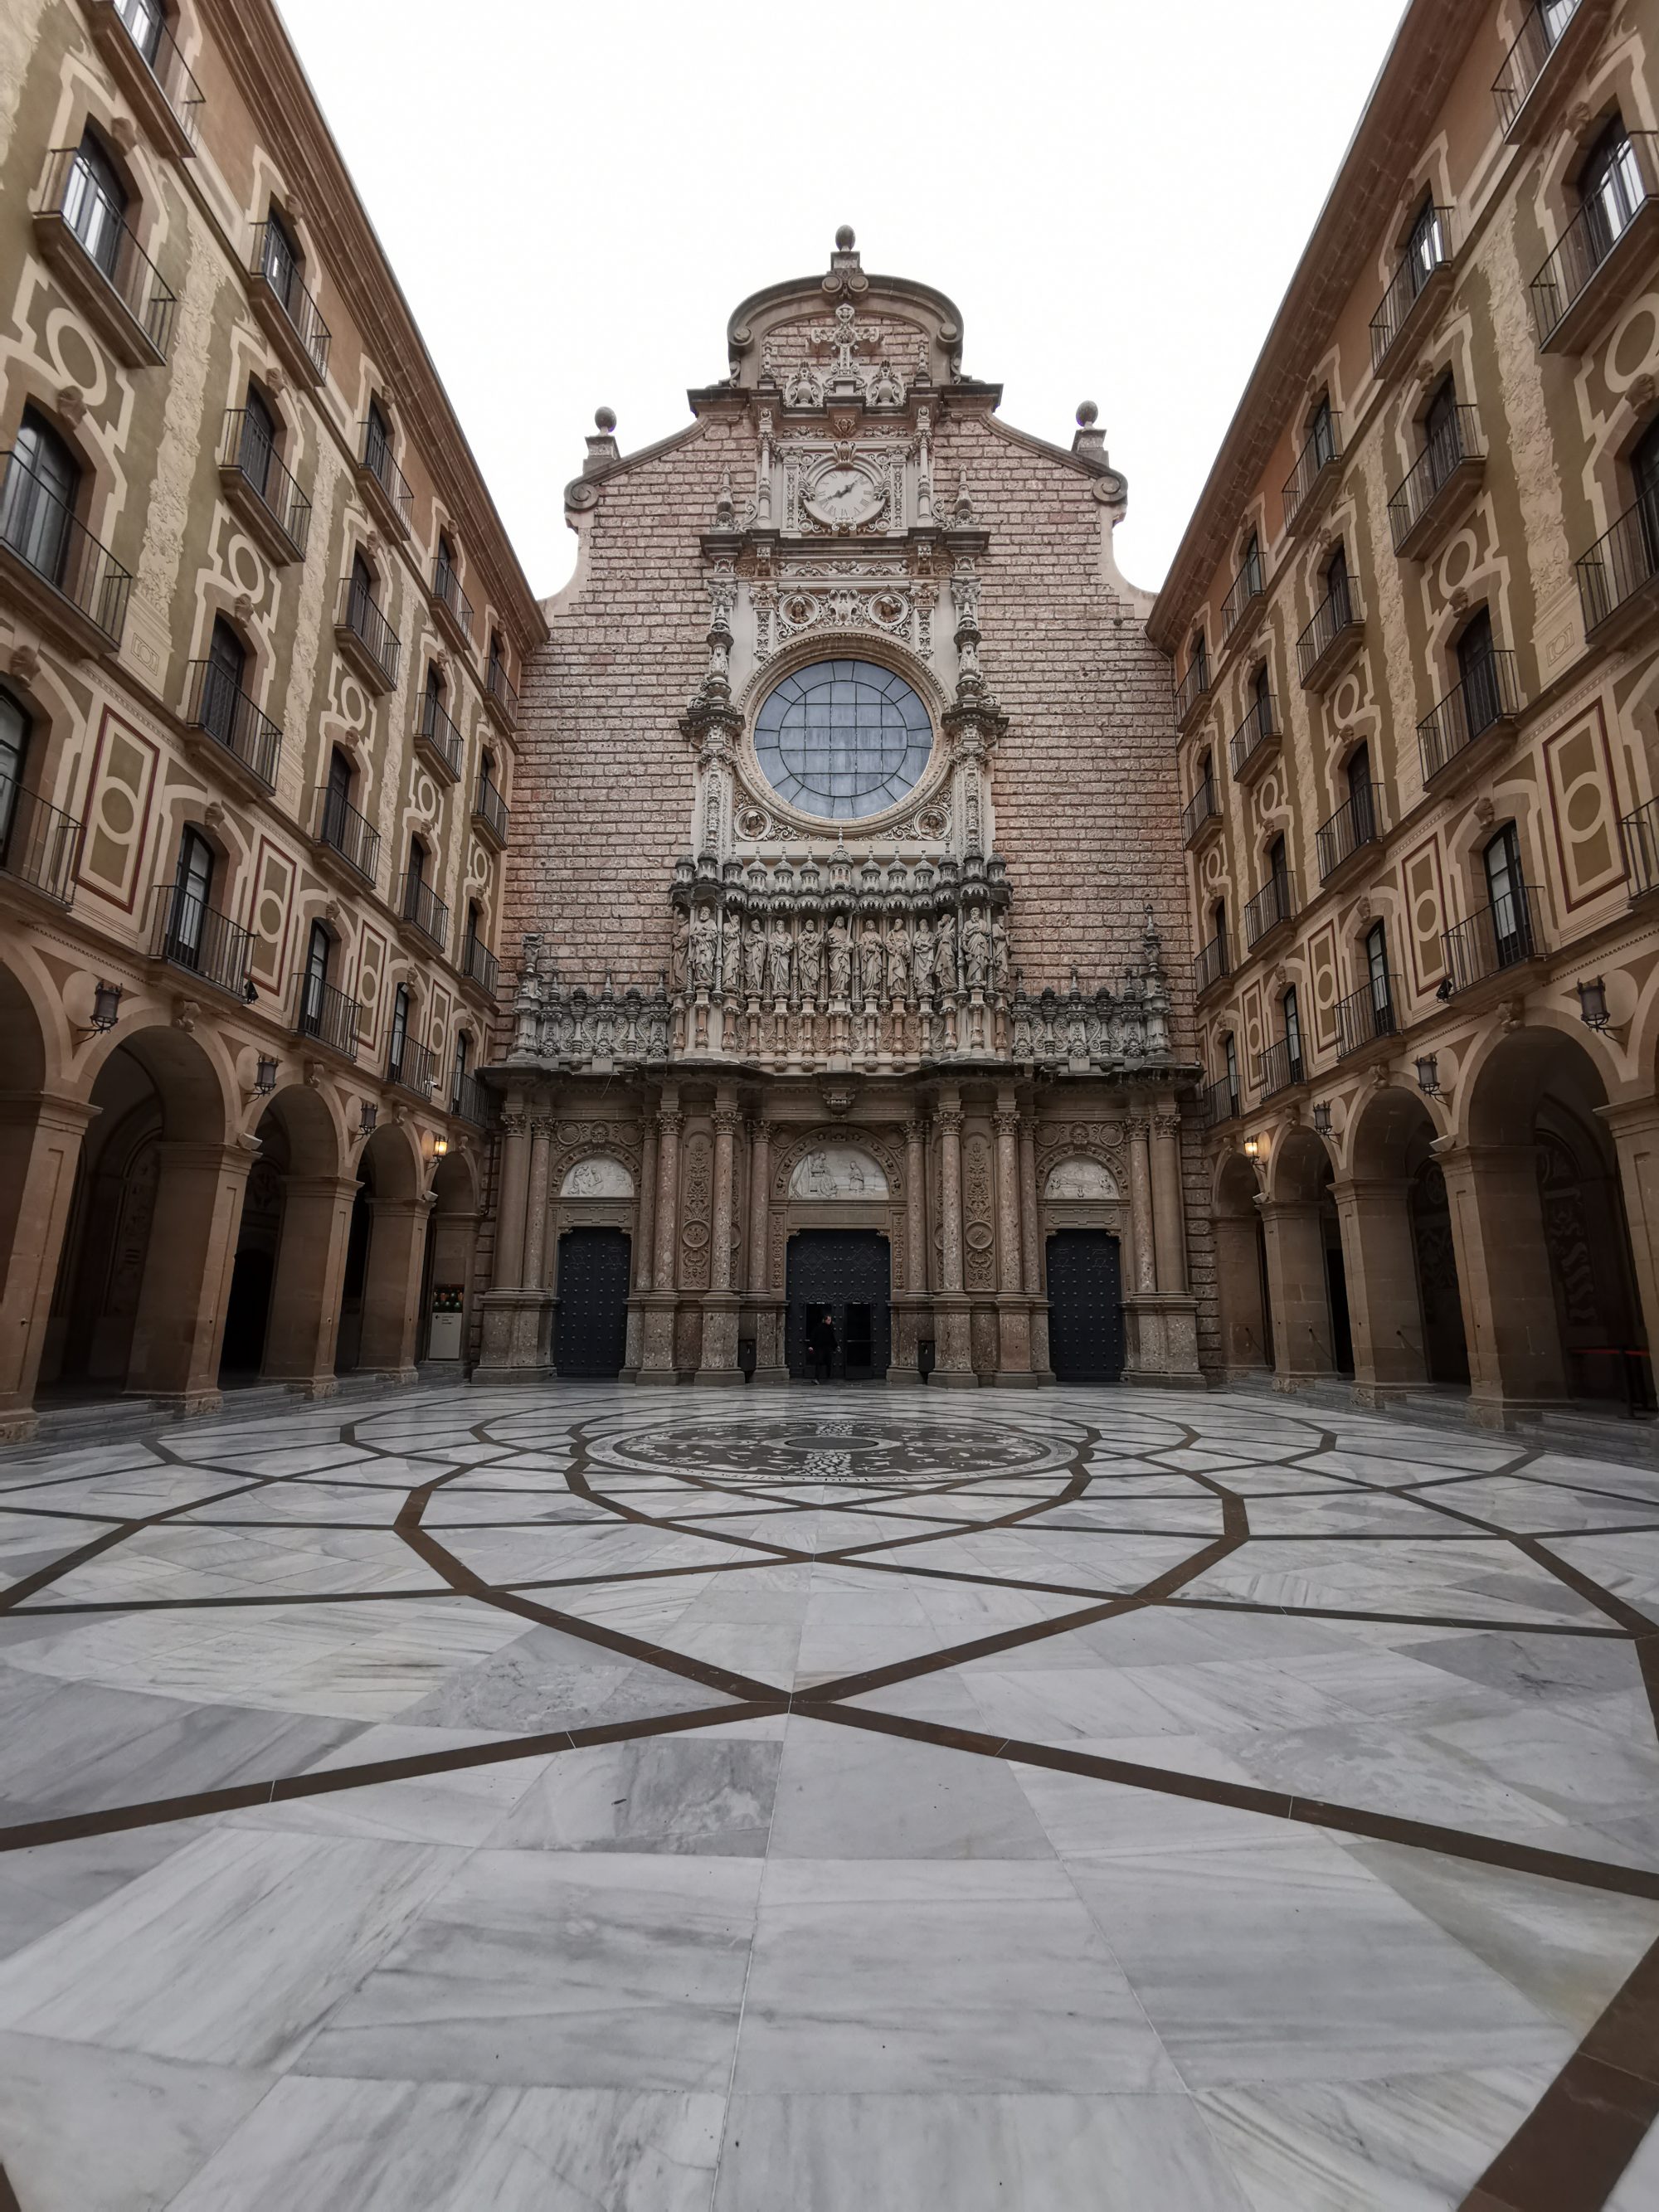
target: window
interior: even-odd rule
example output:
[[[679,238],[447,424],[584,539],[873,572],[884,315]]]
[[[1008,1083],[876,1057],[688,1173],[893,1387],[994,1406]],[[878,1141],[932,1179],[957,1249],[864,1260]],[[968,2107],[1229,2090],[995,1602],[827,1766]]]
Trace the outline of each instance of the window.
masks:
[[[133,43],[147,63],[154,67],[159,52],[165,26],[165,11],[157,0],[116,0],[116,11],[122,20]]]
[[[395,1079],[400,1073],[407,1038],[410,1008],[410,992],[407,985],[399,985],[394,994],[391,1042],[388,1060],[389,1073]]]
[[[1248,599],[1260,594],[1265,587],[1259,536],[1254,530],[1250,534],[1244,548],[1240,568],[1240,574],[1244,580],[1244,597]]]
[[[1273,840],[1268,849],[1267,857],[1269,880],[1282,889],[1288,886],[1287,847],[1285,838],[1281,834]]]
[[[1236,1041],[1232,1033],[1229,1032],[1224,1036],[1224,1078],[1230,1095],[1232,1111],[1237,1113],[1240,1092],[1238,1064]]]
[[[349,757],[337,746],[331,751],[328,782],[329,796],[342,802],[349,802],[354,781],[354,770]]]
[[[426,858],[425,848],[418,840],[412,839],[410,845],[408,866],[408,878],[411,895],[416,893],[423,884]]]
[[[480,783],[486,790],[493,788],[495,782],[495,764],[494,755],[487,749],[483,749],[480,756]]]
[[[1613,118],[1594,143],[1581,173],[1578,188],[1594,261],[1600,263],[1623,234],[1646,196],[1634,149],[1621,118]]]
[[[303,259],[295,237],[274,204],[268,213],[264,255],[264,273],[267,282],[292,316],[295,307]]]
[[[1543,0],[1538,12],[1547,47],[1553,50],[1577,12],[1580,0]]]
[[[1470,619],[1457,639],[1456,655],[1470,743],[1498,720],[1501,707],[1490,610],[1482,606]]]
[[[481,909],[477,901],[468,901],[466,915],[465,946],[466,964],[470,971],[474,953],[480,942]]]
[[[1442,487],[1463,459],[1455,380],[1449,375],[1438,385],[1423,419],[1425,450],[1428,459],[1428,473],[1434,490]]]
[[[392,458],[392,441],[389,423],[377,400],[371,397],[369,401],[365,431],[364,460],[375,476],[384,481],[388,477]]]
[[[85,133],[70,170],[63,203],[63,217],[94,262],[112,282],[117,273],[129,196],[114,163],[91,131]]]
[[[361,550],[353,554],[349,600],[351,619],[355,627],[362,628],[367,609],[377,609],[374,596],[374,574]]]
[[[3,865],[17,810],[32,729],[32,720],[21,704],[9,691],[0,690],[0,865]]]
[[[1346,628],[1350,619],[1349,580],[1345,544],[1339,544],[1332,554],[1324,571],[1323,578],[1336,629]]]
[[[498,632],[492,630],[489,635],[487,673],[493,689],[498,678],[505,678],[507,673],[506,662],[501,639]]]
[[[343,849],[348,821],[352,810],[351,800],[355,775],[350,758],[337,745],[331,752],[324,802],[321,834],[325,840],[337,848]]]
[[[1517,833],[1513,822],[1502,826],[1485,847],[1482,856],[1498,966],[1507,966],[1530,955],[1525,893],[1522,875]]]
[[[1267,665],[1264,662],[1255,672],[1251,680],[1250,690],[1251,701],[1250,715],[1255,719],[1259,737],[1269,736],[1273,730],[1273,711],[1270,679]]]
[[[1391,1034],[1394,1027],[1391,985],[1385,924],[1380,921],[1372,924],[1364,940],[1366,969],[1376,1033]]]
[[[441,731],[447,716],[445,706],[446,691],[444,681],[435,665],[428,661],[426,675],[421,728],[423,735],[432,737]]]
[[[1659,417],[1650,424],[1631,454],[1631,465],[1643,546],[1650,573],[1659,569]]]
[[[779,796],[805,812],[830,819],[855,819],[876,814],[902,799],[923,775],[933,750],[933,727],[927,708],[915,690],[894,672],[866,660],[841,659],[816,663],[782,678],[762,704],[754,729],[758,766]]]
[[[268,496],[271,469],[278,439],[277,422],[258,388],[250,385],[246,397],[238,459],[241,471],[261,498]]]
[[[234,737],[247,660],[246,650],[230,623],[221,615],[214,623],[201,697],[200,717],[202,726],[222,744],[231,745]]]
[[[69,560],[75,505],[82,473],[69,447],[41,415],[30,407],[24,411],[7,475],[3,506],[0,506],[0,538],[32,568],[55,585],[62,585]]]
[[[1214,802],[1213,754],[1206,750],[1200,760],[1196,796],[1207,799],[1212,807]]]
[[[446,532],[439,533],[435,575],[435,587],[439,595],[447,599],[452,597],[457,586],[456,564],[453,544]]]
[[[1369,842],[1376,835],[1375,793],[1370,774],[1368,746],[1361,744],[1351,757],[1345,771],[1354,845]]]
[[[1310,442],[1316,471],[1330,464],[1335,459],[1335,437],[1334,421],[1328,392],[1321,397],[1310,426]]]
[[[460,1031],[456,1039],[452,1093],[452,1111],[459,1109],[469,1073],[471,1040],[467,1032]],[[471,915],[477,915],[475,908],[470,910],[469,933],[472,931]]]
[[[1412,297],[1416,298],[1446,258],[1439,211],[1431,197],[1425,200],[1413,227],[1406,246],[1404,259],[1408,270]]]
[[[1194,694],[1206,688],[1208,679],[1206,640],[1201,630],[1194,634],[1189,651],[1188,667],[1188,685]]]
[[[185,829],[180,843],[175,874],[165,957],[179,964],[196,969],[201,958],[214,870],[214,853],[201,833],[192,827]]]
[[[1303,1051],[1297,988],[1291,985],[1284,994],[1282,1001],[1285,1040],[1291,1082],[1298,1083],[1303,1079]]]
[[[325,994],[329,988],[333,943],[325,924],[316,921],[311,927],[304,978],[301,1027],[307,1035],[319,1036],[322,1032]]]

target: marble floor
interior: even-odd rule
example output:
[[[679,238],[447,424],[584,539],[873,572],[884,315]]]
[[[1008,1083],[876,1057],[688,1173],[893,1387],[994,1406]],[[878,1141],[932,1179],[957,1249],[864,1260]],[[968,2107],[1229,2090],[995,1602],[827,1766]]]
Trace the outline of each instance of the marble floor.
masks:
[[[1260,1396],[819,1390],[659,1393],[565,1384],[535,1391],[430,1390],[238,1416],[0,1455],[0,2212],[1656,2212],[1659,2183],[1659,1472]]]

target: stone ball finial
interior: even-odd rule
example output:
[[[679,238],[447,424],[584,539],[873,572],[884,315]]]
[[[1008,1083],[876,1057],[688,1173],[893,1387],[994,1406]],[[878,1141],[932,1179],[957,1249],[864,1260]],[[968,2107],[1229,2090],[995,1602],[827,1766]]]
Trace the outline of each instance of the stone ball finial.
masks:
[[[838,250],[843,252],[852,251],[855,243],[855,234],[852,226],[844,224],[838,228],[836,235],[836,246]]]
[[[1091,400],[1085,400],[1078,406],[1076,412],[1076,422],[1080,428],[1086,428],[1092,427],[1097,420],[1099,411],[1097,404]]]
[[[594,420],[596,427],[601,433],[608,434],[613,432],[617,425],[615,411],[607,406],[602,406],[595,410]]]

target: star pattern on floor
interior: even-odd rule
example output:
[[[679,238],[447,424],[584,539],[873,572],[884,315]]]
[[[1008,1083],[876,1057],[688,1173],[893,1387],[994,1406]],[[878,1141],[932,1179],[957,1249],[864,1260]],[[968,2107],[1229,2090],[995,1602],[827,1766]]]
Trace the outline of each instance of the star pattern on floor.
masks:
[[[1617,2211],[1659,2203],[1659,1473],[1373,1415],[1337,1418],[1255,1396],[760,1390],[712,1395],[566,1385],[537,1391],[425,1390],[11,1453],[0,1464],[0,2155],[21,2212],[256,2212],[298,2202],[340,2212],[625,2205],[630,2212],[1169,2206],[1170,2212]]]

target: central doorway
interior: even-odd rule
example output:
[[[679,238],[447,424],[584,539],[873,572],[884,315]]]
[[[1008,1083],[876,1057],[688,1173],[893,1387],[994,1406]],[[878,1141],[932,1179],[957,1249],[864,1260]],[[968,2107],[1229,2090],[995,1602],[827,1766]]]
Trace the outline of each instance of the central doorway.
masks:
[[[557,1261],[558,1300],[554,1364],[561,1377],[616,1377],[625,1362],[631,1243],[626,1232],[619,1228],[583,1227],[567,1231],[559,1237]]]
[[[1116,1237],[1105,1231],[1078,1229],[1057,1231],[1048,1236],[1047,1251],[1051,1366],[1058,1382],[1115,1383],[1121,1380],[1125,1360],[1119,1244]]]
[[[887,1239],[876,1231],[801,1231],[791,1237],[787,1249],[787,1364],[792,1378],[803,1379],[811,1372],[806,1346],[807,1324],[811,1313],[828,1307],[834,1321],[836,1345],[832,1372],[834,1379],[852,1382],[885,1380],[890,1347],[890,1254]]]

